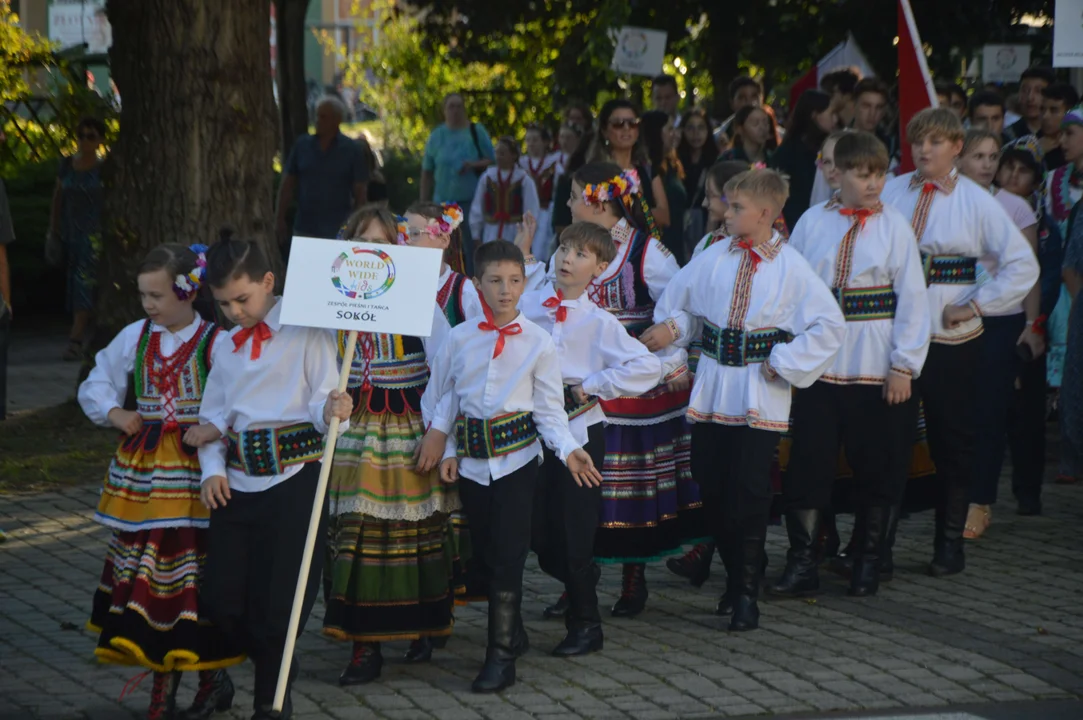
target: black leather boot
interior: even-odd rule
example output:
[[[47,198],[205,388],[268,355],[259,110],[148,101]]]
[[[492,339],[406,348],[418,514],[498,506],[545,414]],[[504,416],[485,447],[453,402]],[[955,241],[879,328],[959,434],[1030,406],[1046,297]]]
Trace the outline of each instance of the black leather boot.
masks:
[[[427,636],[412,640],[403,658],[406,663],[411,664],[417,664],[431,661],[436,644],[433,637]]]
[[[639,614],[644,610],[648,595],[645,579],[645,564],[639,563],[629,563],[623,565],[622,592],[620,597],[611,609],[611,616],[621,618],[630,618]]]
[[[182,675],[178,672],[167,673],[153,672],[153,684],[151,692],[151,701],[146,715],[147,720],[174,720],[176,712],[176,696]],[[143,674],[137,679],[141,680],[147,675]]]
[[[725,542],[717,543],[720,558],[726,570],[726,587],[716,606],[715,615],[720,616],[732,616],[734,599],[740,594],[736,584],[740,577],[739,564],[739,559],[735,550],[737,540],[728,538]]]
[[[600,568],[594,563],[568,579],[570,606],[566,620],[567,636],[551,651],[554,656],[567,657],[585,655],[601,650],[603,646],[603,638],[596,586],[600,575]]]
[[[354,642],[351,661],[340,676],[339,681],[340,686],[349,686],[369,683],[379,678],[382,671],[383,659],[380,644],[375,642]]]
[[[786,524],[790,545],[787,555],[787,563],[782,575],[770,589],[771,594],[784,597],[802,597],[816,594],[819,590],[819,583],[816,544],[820,534],[823,515],[817,509],[795,509],[786,511]]]
[[[688,579],[691,585],[698,588],[702,586],[710,576],[710,570],[715,549],[715,542],[698,543],[686,554],[678,558],[671,558],[666,561],[666,567],[673,573],[681,577]]]
[[[564,591],[555,603],[546,607],[543,612],[544,619],[556,619],[565,617],[569,607],[569,600],[568,593]]]
[[[928,568],[928,575],[935,577],[945,577],[961,573],[965,568],[964,544],[963,533],[969,506],[969,489],[965,483],[957,481],[945,488],[945,498],[937,508],[935,520],[934,557]]]
[[[739,546],[739,579],[733,586],[738,593],[733,600],[733,613],[729,626],[729,631],[746,631],[758,629],[759,614],[757,602],[759,589],[763,576],[763,558],[765,554],[766,527],[761,523],[747,524]]]
[[[819,532],[814,538],[816,542],[816,561],[820,562],[838,555],[841,542],[837,529],[835,513],[829,510],[821,513],[821,522]]]
[[[472,684],[472,690],[476,693],[493,693],[498,692],[514,684],[516,679],[515,664],[516,655],[515,651],[516,635],[520,628],[520,593],[511,591],[490,592],[488,614],[488,643],[484,665]]]
[[[887,525],[884,543],[882,549],[880,569],[880,583],[889,582],[894,579],[894,564],[893,549],[896,539],[896,535],[901,513],[901,506],[895,505],[888,508]]]
[[[235,691],[232,681],[225,669],[199,672],[199,686],[193,703],[181,716],[183,720],[205,720],[217,712],[223,712],[232,708]]]
[[[860,508],[859,513],[863,520],[864,530],[864,541],[854,558],[850,584],[848,595],[856,597],[865,597],[875,595],[879,587],[883,547],[886,543],[889,509],[884,507]]]

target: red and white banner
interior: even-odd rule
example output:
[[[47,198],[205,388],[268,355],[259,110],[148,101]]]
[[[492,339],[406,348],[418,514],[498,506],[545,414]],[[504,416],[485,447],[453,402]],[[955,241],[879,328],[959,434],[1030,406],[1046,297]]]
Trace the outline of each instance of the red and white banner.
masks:
[[[822,77],[832,71],[852,67],[856,68],[863,78],[875,75],[871,67],[851,34],[842,42],[820,59],[805,75],[800,78],[791,86],[790,97],[790,109],[794,108],[800,95],[806,90],[819,88]]]
[[[900,165],[896,172],[900,174],[915,170],[909,144],[905,135],[906,127],[912,117],[920,111],[929,107],[936,107],[938,103],[934,85],[927,65],[925,53],[918,32],[909,0],[899,0],[898,13],[898,65],[899,69],[898,94],[900,146],[902,153]]]

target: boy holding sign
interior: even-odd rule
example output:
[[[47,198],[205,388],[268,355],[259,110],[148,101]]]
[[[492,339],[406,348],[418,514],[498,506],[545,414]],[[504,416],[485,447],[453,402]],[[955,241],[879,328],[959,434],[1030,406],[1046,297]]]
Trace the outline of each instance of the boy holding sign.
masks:
[[[352,405],[349,395],[338,391],[337,353],[333,335],[323,330],[281,324],[281,300],[273,295],[275,279],[265,255],[255,242],[222,239],[207,251],[207,279],[217,303],[236,326],[229,334],[230,342],[207,377],[200,414],[199,457],[202,468],[202,500],[211,511],[204,596],[212,622],[238,641],[255,663],[255,718],[275,717],[271,712],[310,515],[302,510],[313,505],[326,433],[333,417],[348,423]],[[325,506],[298,626],[302,629],[313,605],[321,570],[327,511]],[[288,691],[280,717],[290,716]]]
[[[441,479],[450,483],[462,478],[458,491],[469,521],[474,550],[483,557],[489,576],[488,646],[485,664],[472,686],[475,692],[497,692],[515,683],[515,659],[527,651],[528,641],[520,614],[523,569],[529,548],[531,512],[542,448],[539,435],[567,466],[578,483],[598,485],[602,479],[591,458],[570,433],[556,348],[549,334],[520,314],[517,305],[526,283],[523,253],[509,241],[495,240],[479,247],[475,257],[475,283],[481,295],[484,322],[467,321],[453,329],[431,365],[431,378],[422,403],[437,410],[425,414],[434,420],[419,463],[423,468],[434,447],[445,442]]]

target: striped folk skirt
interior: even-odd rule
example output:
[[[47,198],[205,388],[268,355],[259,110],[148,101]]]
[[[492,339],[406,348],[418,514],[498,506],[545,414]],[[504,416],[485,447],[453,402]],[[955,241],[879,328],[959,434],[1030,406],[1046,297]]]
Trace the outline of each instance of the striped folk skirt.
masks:
[[[426,431],[412,394],[389,403],[382,398],[376,409],[366,397],[360,398],[349,428],[339,441],[331,474],[328,558],[325,567],[326,608],[323,633],[335,638],[370,642],[414,639],[425,636],[447,636],[452,630],[456,559],[449,514],[460,507],[454,486],[441,484],[435,471],[422,476],[414,471],[413,453]]]
[[[95,654],[102,662],[142,666],[159,672],[218,669],[243,662],[245,657],[238,647],[233,647],[224,635],[199,617],[199,593],[201,575],[206,558],[207,530],[182,526],[178,528],[159,528],[135,532],[115,532],[110,542],[105,565],[93,602],[92,616],[86,627],[100,634]]]

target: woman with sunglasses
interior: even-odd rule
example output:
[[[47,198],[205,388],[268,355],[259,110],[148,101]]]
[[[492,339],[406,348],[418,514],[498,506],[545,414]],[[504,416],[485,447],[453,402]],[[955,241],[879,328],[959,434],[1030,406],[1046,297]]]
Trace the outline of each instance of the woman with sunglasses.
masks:
[[[98,257],[96,246],[99,234],[103,196],[100,170],[102,162],[97,154],[105,136],[105,126],[99,119],[87,117],[81,120],[76,129],[79,151],[61,161],[52,202],[50,227],[46,242],[47,260],[58,264],[63,257],[67,263],[67,306],[73,317],[68,346],[63,355],[64,361],[82,360],[84,344],[91,330]]]
[[[604,104],[599,114],[599,122],[587,158],[587,162],[612,162],[624,170],[636,170],[642,185],[642,196],[647,204],[648,225],[657,225],[650,228],[651,234],[661,239],[661,230],[670,225],[670,212],[661,178],[654,176],[644,144],[640,140],[640,121],[637,110],[631,101],[623,99],[613,99]]]

